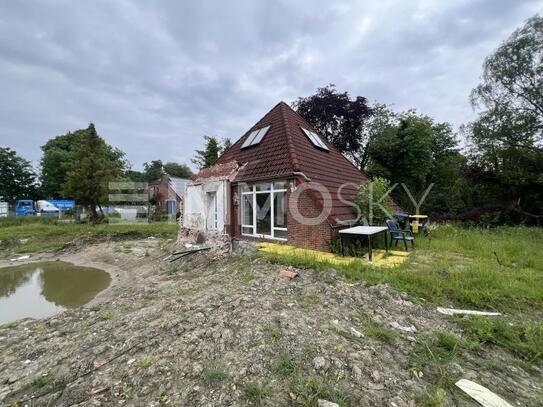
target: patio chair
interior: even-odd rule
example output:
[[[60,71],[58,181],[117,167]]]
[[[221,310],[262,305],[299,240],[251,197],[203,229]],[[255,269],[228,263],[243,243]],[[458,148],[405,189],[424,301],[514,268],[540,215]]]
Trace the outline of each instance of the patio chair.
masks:
[[[409,214],[402,212],[394,212],[394,217],[397,222],[402,229],[408,229],[410,226],[409,218]]]
[[[414,239],[413,233],[410,229],[402,230],[397,222],[390,219],[386,221],[386,223],[388,228],[391,236],[391,247],[394,240],[396,246],[398,245],[398,241],[403,241],[406,252],[407,250],[408,252],[407,241],[411,242],[413,249],[414,247],[414,243],[415,237]]]

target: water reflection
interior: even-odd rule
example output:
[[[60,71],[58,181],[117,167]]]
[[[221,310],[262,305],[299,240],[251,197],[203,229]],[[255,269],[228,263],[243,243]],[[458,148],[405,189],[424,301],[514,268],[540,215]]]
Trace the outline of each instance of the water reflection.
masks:
[[[0,269],[0,323],[3,323],[26,317],[42,318],[56,313],[68,308],[74,308],[86,304],[110,284],[111,278],[105,271],[88,267],[81,267],[65,262],[56,261],[52,262],[35,263]]]

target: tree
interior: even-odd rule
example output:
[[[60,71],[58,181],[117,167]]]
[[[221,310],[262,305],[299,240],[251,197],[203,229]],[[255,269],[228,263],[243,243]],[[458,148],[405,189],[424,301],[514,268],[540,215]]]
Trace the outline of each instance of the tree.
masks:
[[[154,160],[149,163],[143,163],[144,170],[143,172],[145,181],[149,182],[154,181],[162,176],[164,172],[163,164],[161,160]]]
[[[367,142],[367,134],[363,131],[365,122],[371,115],[371,110],[367,104],[367,100],[363,97],[359,96],[352,100],[347,92],[340,92],[331,84],[323,88],[318,88],[315,94],[304,98],[300,97],[293,104],[294,108],[301,116],[315,127],[330,143],[354,162],[361,170],[364,164],[363,150]]]
[[[218,158],[221,151],[220,143],[218,141],[216,137],[212,136],[205,135],[204,138],[205,141],[203,150],[196,150],[194,157],[191,161],[200,169],[202,169],[211,166]]]
[[[221,149],[221,154],[225,152],[225,151],[231,147],[232,143],[230,139],[231,138],[225,138],[223,141]]]
[[[64,164],[64,170],[66,171],[65,180],[62,187],[62,192],[64,196],[72,197],[80,204],[86,207],[90,214],[90,220],[95,223],[99,218],[97,208],[101,209],[101,205],[107,202],[110,182],[122,175],[125,166],[124,155],[120,150],[113,149],[97,134],[94,124],[91,123],[88,128],[80,132],[80,143],[74,148],[72,160]],[[112,152],[116,154],[112,158]]]
[[[421,195],[433,182],[434,186],[425,202],[425,210],[447,211],[457,207],[462,206],[461,202],[451,199],[451,191],[458,177],[459,169],[464,159],[457,149],[457,141],[453,133],[451,125],[447,123],[435,123],[430,117],[416,114],[413,110],[397,115],[397,124],[393,121],[382,127],[380,132],[376,133],[368,147],[368,164],[367,172],[372,177],[383,177],[394,183],[404,183],[415,198]],[[400,187],[393,191],[393,196],[400,204],[406,208],[414,206],[410,198]]]
[[[472,92],[472,103],[476,106],[484,106],[489,110],[500,110],[506,107],[513,113],[524,116],[529,116],[537,123],[538,133],[538,138],[541,142],[543,124],[543,18],[537,15],[527,21],[523,27],[517,30],[490,56],[486,59],[483,68],[483,81]]]
[[[41,147],[43,155],[41,159],[41,189],[44,197],[61,198],[62,185],[64,184],[66,176],[66,172],[65,168],[66,164],[72,162],[75,148],[81,140],[81,130],[73,133],[69,132],[64,135],[60,135],[47,141],[45,145]]]
[[[142,171],[131,170],[131,169],[126,171],[125,175],[129,181],[136,182],[146,182],[145,175]]]
[[[389,193],[391,186],[390,181],[381,177],[376,177],[369,182],[363,182],[360,186],[355,199],[356,204],[360,210],[360,214],[358,221],[370,225],[374,224],[374,220],[376,219],[380,220],[388,218],[394,211],[394,205]],[[374,204],[379,201],[378,205]]]
[[[164,171],[169,175],[175,177],[183,178],[187,178],[191,176],[192,172],[189,167],[185,164],[180,164],[172,162],[167,162],[169,163],[164,164]]]
[[[62,194],[63,186],[66,181],[67,171],[67,167],[77,162],[76,151],[87,135],[89,128],[74,131],[52,138],[42,147],[43,155],[41,159],[41,192],[45,197],[56,198],[61,198]],[[123,161],[121,166],[125,167],[127,164],[124,160],[124,153],[118,149],[106,144],[106,155],[111,162]]]
[[[36,175],[29,161],[21,157],[13,150],[9,148],[4,148],[0,147],[0,197],[8,202],[13,202],[17,199],[24,198],[32,198],[36,191]]]
[[[517,30],[491,55],[484,61],[482,82],[471,92],[473,108],[482,108],[478,119],[463,128],[469,142],[469,165],[468,172],[480,198],[479,203],[489,202],[502,208],[501,216],[503,221],[511,220],[515,222],[526,220],[537,223],[543,216],[543,111],[543,18],[536,15],[526,22],[524,26]]]
[[[522,114],[504,107],[497,108],[481,113],[478,119],[464,127],[469,143],[470,172],[472,181],[477,187],[479,196],[483,198],[478,203],[502,207],[503,215],[509,219],[536,218],[541,217],[543,204],[543,149],[536,144],[537,132],[538,125],[531,114]],[[519,216],[512,214],[516,212]]]

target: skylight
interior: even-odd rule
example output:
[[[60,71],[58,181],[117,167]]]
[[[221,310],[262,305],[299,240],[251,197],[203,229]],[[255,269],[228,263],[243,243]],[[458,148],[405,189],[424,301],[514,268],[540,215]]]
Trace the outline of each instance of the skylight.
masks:
[[[313,145],[319,148],[329,151],[329,149],[320,138],[317,134],[304,128],[302,128],[302,129]]]
[[[245,148],[251,146],[259,144],[268,131],[270,127],[271,126],[268,126],[252,131],[245,141],[241,147],[241,148]]]

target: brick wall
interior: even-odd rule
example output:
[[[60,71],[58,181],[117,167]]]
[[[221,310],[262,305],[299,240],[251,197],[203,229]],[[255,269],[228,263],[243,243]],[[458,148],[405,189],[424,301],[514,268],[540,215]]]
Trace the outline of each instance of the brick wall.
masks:
[[[296,221],[292,214],[292,210],[289,199],[289,210],[287,218],[288,238],[289,243],[293,244],[300,247],[323,251],[330,251],[329,245],[332,234],[332,229],[326,220],[318,225],[304,225]],[[300,194],[297,204],[299,213],[305,217],[310,218],[317,217],[320,213],[308,193],[305,191]],[[290,190],[287,194],[290,199]]]

